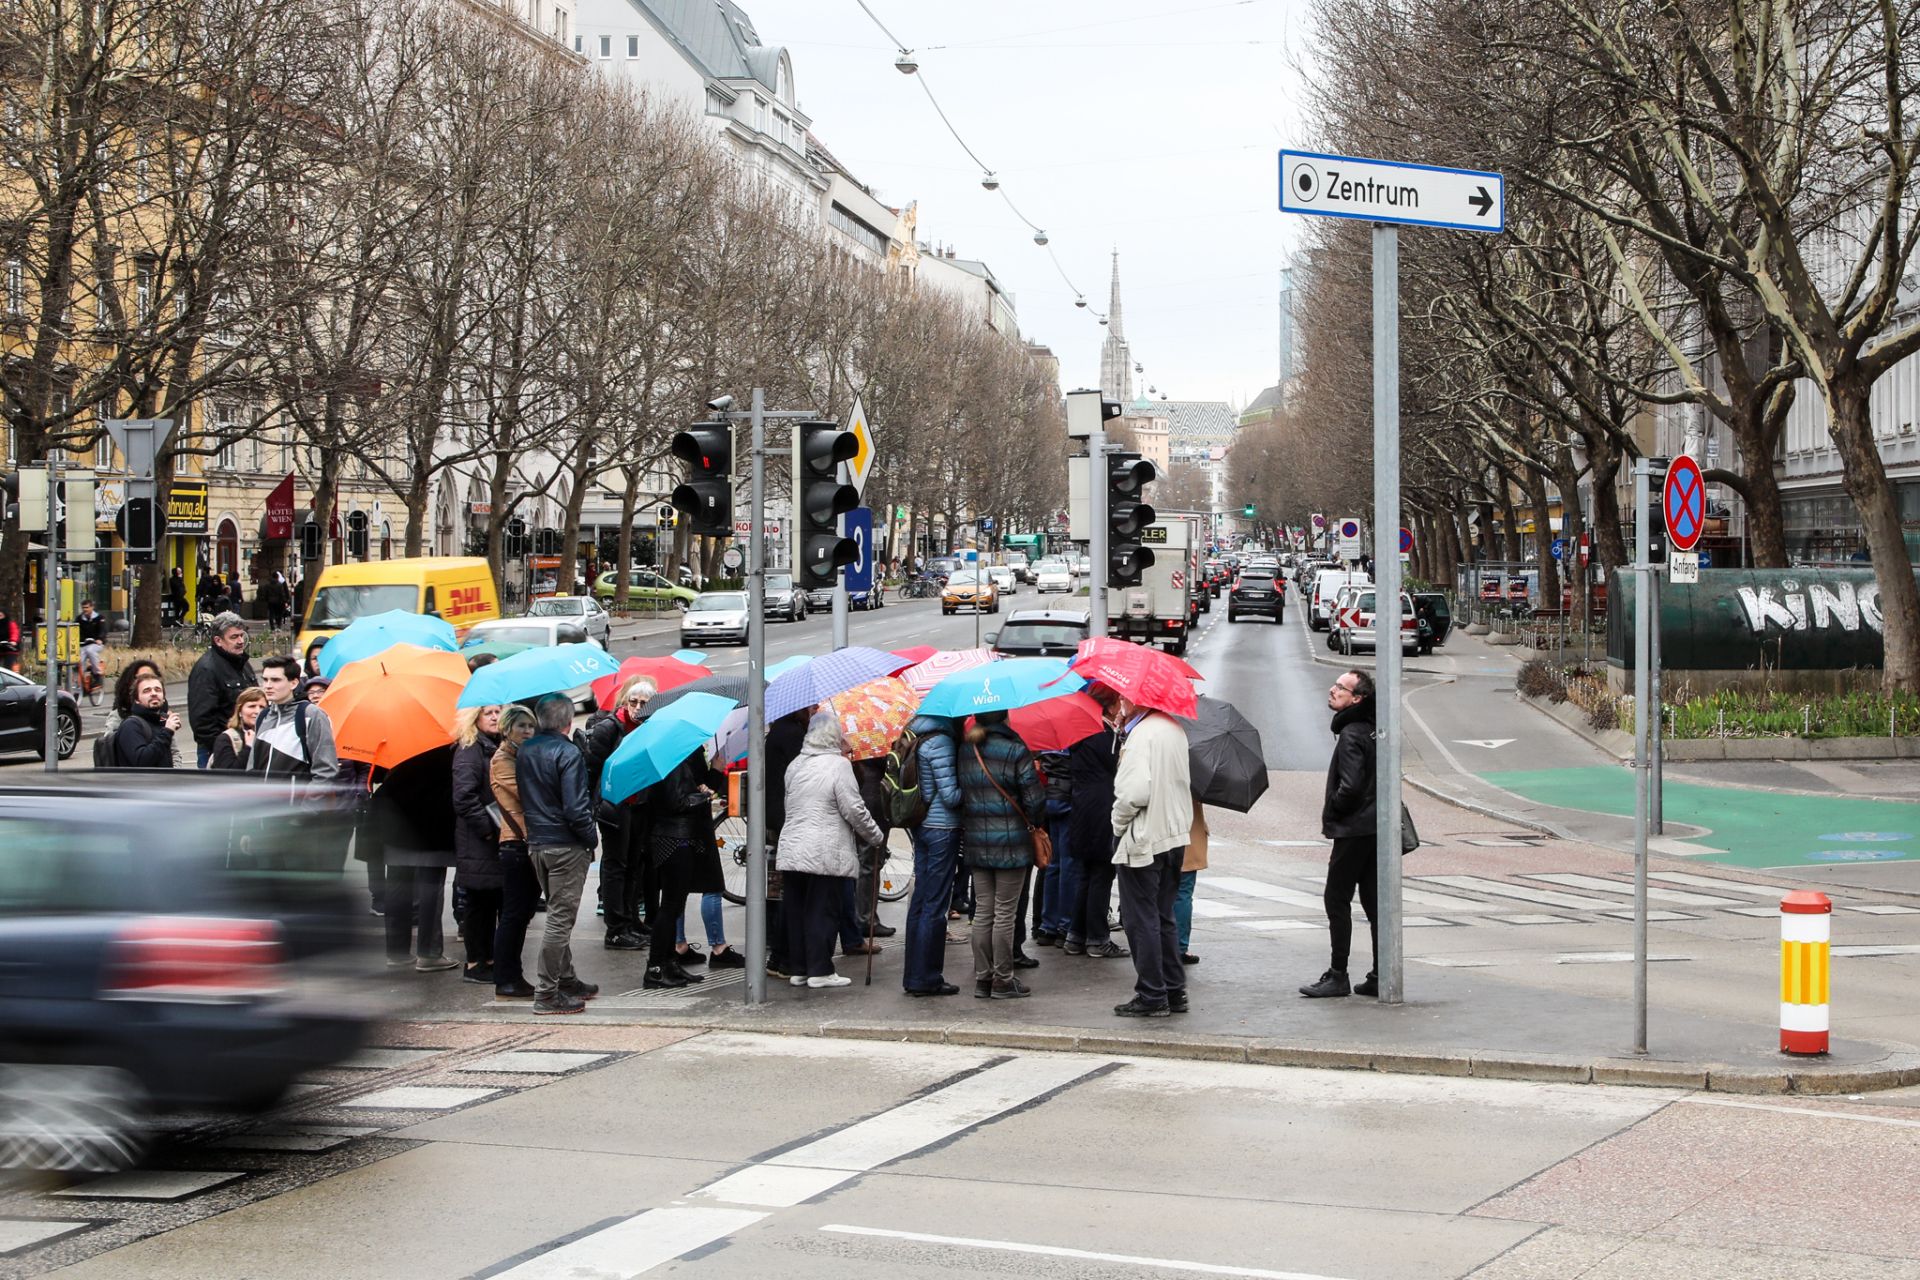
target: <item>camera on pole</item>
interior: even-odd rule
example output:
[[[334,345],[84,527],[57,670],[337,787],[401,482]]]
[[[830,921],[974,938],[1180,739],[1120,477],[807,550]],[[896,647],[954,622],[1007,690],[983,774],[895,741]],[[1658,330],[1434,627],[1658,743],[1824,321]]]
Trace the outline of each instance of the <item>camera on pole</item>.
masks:
[[[800,532],[800,567],[804,586],[833,586],[839,569],[855,561],[859,553],[854,539],[842,535],[837,517],[859,506],[859,491],[841,479],[840,465],[853,459],[859,448],[855,434],[830,421],[802,421],[796,425],[800,441],[800,474],[797,485],[796,503]]]
[[[1153,508],[1141,500],[1144,487],[1156,477],[1155,466],[1137,454],[1123,453],[1107,456],[1108,527],[1110,534],[1108,548],[1107,585],[1116,588],[1138,585],[1145,569],[1154,563],[1154,553],[1142,546],[1141,535],[1157,519]]]
[[[694,535],[713,537],[731,537],[733,533],[733,439],[731,422],[721,421],[696,423],[674,436],[671,448],[672,454],[690,464],[688,481],[676,487],[671,496],[671,506],[689,515],[689,528]]]

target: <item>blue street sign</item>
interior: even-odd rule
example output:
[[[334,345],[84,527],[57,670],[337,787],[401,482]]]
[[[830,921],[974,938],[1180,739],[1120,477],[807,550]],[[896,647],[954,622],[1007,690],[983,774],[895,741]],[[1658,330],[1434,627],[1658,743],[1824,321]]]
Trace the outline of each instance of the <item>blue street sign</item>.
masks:
[[[1703,569],[1712,567],[1711,553],[1707,551],[1698,551],[1698,558],[1699,567]]]
[[[983,532],[992,533],[995,527],[995,520],[991,517],[984,517],[979,522],[979,527]]]
[[[1497,173],[1287,150],[1279,152],[1281,212],[1486,232],[1504,231],[1504,178]]]
[[[843,535],[855,541],[856,559],[844,568],[845,586],[850,593],[871,591],[873,583],[873,513],[871,509],[862,507],[847,512],[843,518]]]
[[[1563,561],[1567,560],[1567,544],[1565,538],[1555,538],[1551,545],[1551,557],[1556,560]]]

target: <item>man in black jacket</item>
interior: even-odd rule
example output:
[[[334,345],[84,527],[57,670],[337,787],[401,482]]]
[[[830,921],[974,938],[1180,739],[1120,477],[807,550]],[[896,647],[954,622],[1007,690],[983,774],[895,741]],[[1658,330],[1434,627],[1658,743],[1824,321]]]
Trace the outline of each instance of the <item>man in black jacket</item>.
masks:
[[[570,941],[597,838],[588,767],[582,754],[567,735],[573,720],[573,704],[565,694],[543,696],[534,707],[539,732],[519,748],[516,770],[527,835],[529,857],[548,905],[536,976],[535,1014],[571,1014],[583,1011],[584,1001],[598,994],[598,985],[582,982],[574,972]]]
[[[164,683],[158,673],[143,675],[136,684],[133,704],[117,708],[123,718],[114,733],[112,758],[117,768],[174,768],[173,735],[180,725],[180,716],[167,707]]]
[[[215,739],[225,730],[240,692],[260,682],[248,656],[248,634],[244,622],[234,613],[222,613],[212,619],[213,643],[195,664],[188,679],[188,721],[198,749],[197,768],[206,769]]]
[[[1337,741],[1330,763],[1322,814],[1323,834],[1333,840],[1324,897],[1331,942],[1331,966],[1317,982],[1300,988],[1301,995],[1314,998],[1345,996],[1349,994],[1377,995],[1376,975],[1372,970],[1357,987],[1350,987],[1347,970],[1352,933],[1351,900],[1357,887],[1374,946],[1371,954],[1377,958],[1376,889],[1375,686],[1368,673],[1351,669],[1337,678],[1329,692],[1328,706],[1335,714],[1331,725]]]

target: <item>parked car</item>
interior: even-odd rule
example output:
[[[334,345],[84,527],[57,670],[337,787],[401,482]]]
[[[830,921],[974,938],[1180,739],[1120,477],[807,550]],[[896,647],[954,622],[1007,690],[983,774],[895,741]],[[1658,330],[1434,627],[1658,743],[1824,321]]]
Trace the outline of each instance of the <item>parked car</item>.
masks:
[[[596,599],[586,596],[550,596],[534,600],[527,611],[529,618],[565,618],[580,622],[588,640],[606,648],[610,647],[611,617]]]
[[[1249,566],[1244,568],[1230,589],[1227,598],[1227,616],[1230,623],[1238,622],[1242,616],[1258,616],[1271,618],[1276,622],[1284,622],[1285,596],[1285,584],[1270,571]]]
[[[694,647],[714,642],[745,643],[748,635],[749,619],[749,603],[746,593],[741,591],[701,593],[695,598],[681,619],[680,637],[683,646]]]
[[[673,604],[686,608],[700,593],[687,586],[675,585],[651,569],[636,567],[628,570],[628,601],[633,604],[649,604],[657,607]],[[593,591],[595,598],[609,603],[614,597],[618,581],[618,570],[611,570],[601,574],[595,581]]]
[[[1315,630],[1329,630],[1331,626],[1331,607],[1340,587],[1353,583],[1365,584],[1371,581],[1365,572],[1329,569],[1319,571],[1312,579],[1313,584],[1310,599],[1311,610],[1308,616],[1309,628]]]
[[[162,773],[73,771],[0,790],[0,1057],[0,1107],[13,1163],[72,1171],[105,1171],[134,1162],[161,1115],[176,1112],[254,1112],[269,1108],[303,1073],[332,1066],[357,1051],[381,1004],[357,979],[368,967],[359,872],[347,873],[350,831],[343,821],[222,775],[186,769]]]
[[[808,610],[808,593],[799,587],[790,572],[769,570],[766,574],[764,596],[764,614],[769,621],[776,618],[790,622],[804,621]],[[831,604],[829,591],[829,609]]]
[[[31,751],[45,759],[45,686],[0,667],[0,753]],[[77,748],[81,733],[81,720],[77,701],[67,689],[57,690],[56,748],[59,760],[69,759]]]
[[[980,570],[960,569],[949,576],[942,591],[942,615],[951,615],[962,607],[983,613],[998,613],[999,597],[997,589],[989,576]]]
[[[1071,594],[1074,589],[1074,578],[1068,563],[1059,559],[1050,559],[1037,562],[1034,570],[1037,593],[1059,592]]]
[[[1078,554],[1072,558],[1071,565],[1076,578],[1088,578],[1091,574],[1091,562],[1089,556],[1085,554]]]
[[[849,609],[861,611],[880,608],[884,606],[884,587],[877,579],[870,590],[849,590]],[[808,609],[814,612],[826,612],[832,610],[834,587],[813,587],[805,593]]]
[[[995,654],[1002,657],[1027,657],[1031,656],[1072,657],[1088,634],[1088,616],[1087,612],[1065,609],[1030,609],[1013,611],[1000,629],[983,637]]]
[[[1350,655],[1361,649],[1372,650],[1375,646],[1375,610],[1376,592],[1371,585],[1348,589],[1351,594],[1343,593],[1345,603],[1335,624],[1333,636],[1339,640],[1339,652]],[[1405,593],[1400,594],[1401,652],[1409,655],[1417,651],[1419,641],[1418,624],[1411,598]]]
[[[1412,594],[1418,627],[1419,641],[1418,652],[1429,655],[1435,648],[1444,644],[1452,625],[1450,606],[1446,596],[1439,592],[1417,592]]]

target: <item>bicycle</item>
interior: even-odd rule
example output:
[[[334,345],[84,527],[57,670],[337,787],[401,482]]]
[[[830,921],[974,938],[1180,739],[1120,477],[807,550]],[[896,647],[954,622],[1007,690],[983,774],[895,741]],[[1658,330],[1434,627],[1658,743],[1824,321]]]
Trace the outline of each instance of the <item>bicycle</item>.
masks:
[[[939,586],[933,579],[925,577],[915,577],[899,587],[899,596],[904,599],[925,599],[939,596]]]
[[[728,816],[716,815],[716,841],[719,847],[723,878],[722,896],[733,905],[746,904],[749,845],[747,839],[747,821],[744,815]],[[910,893],[913,881],[911,853],[899,854],[891,851],[879,874],[878,894],[881,901],[890,903],[902,900]]]
[[[97,641],[90,641],[81,645],[79,662],[73,665],[73,679],[70,687],[76,698],[84,697],[94,707],[100,706],[105,679],[103,656],[105,645]]]

